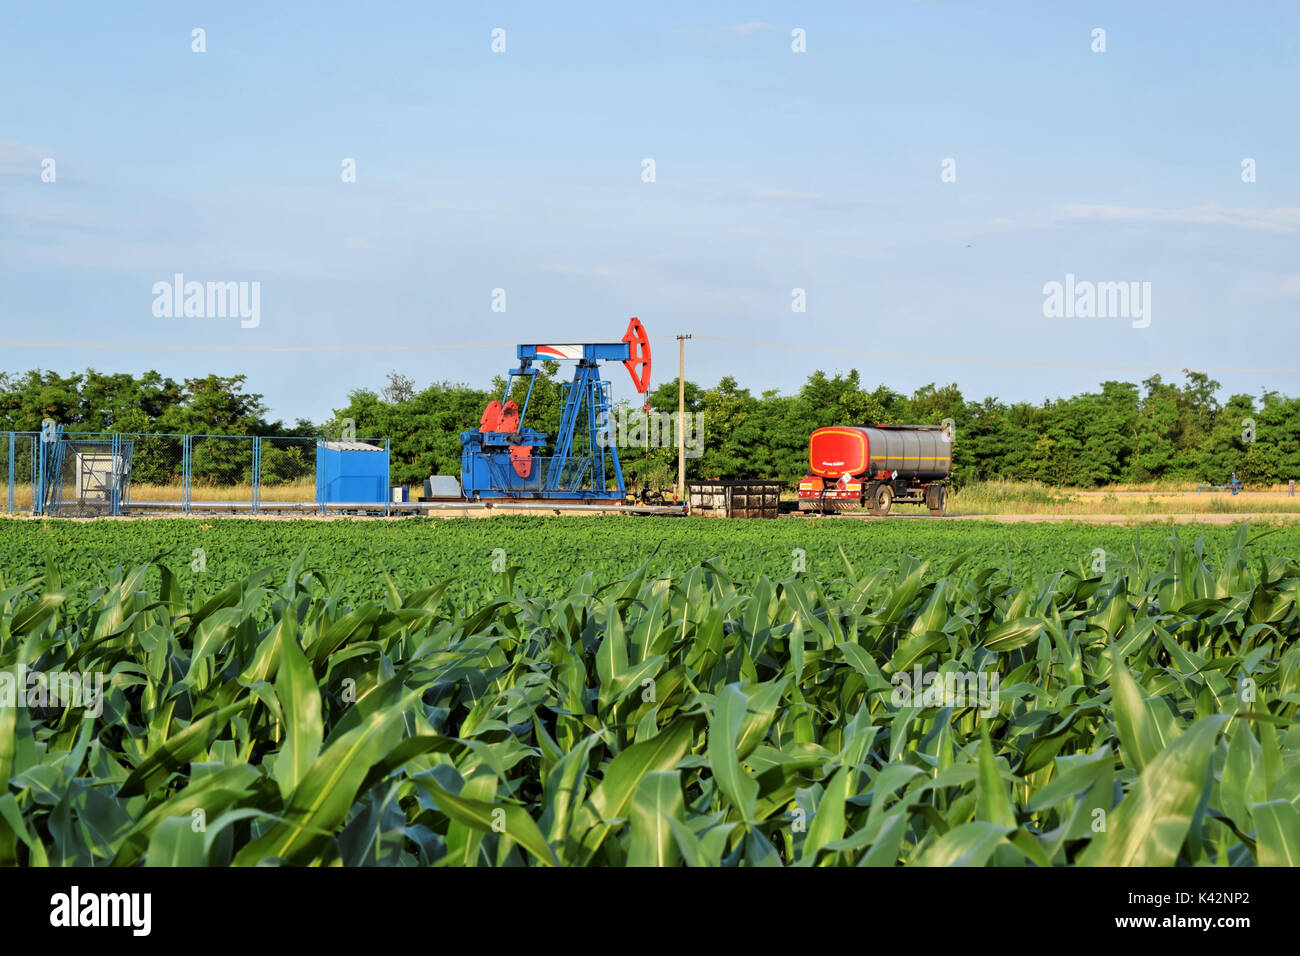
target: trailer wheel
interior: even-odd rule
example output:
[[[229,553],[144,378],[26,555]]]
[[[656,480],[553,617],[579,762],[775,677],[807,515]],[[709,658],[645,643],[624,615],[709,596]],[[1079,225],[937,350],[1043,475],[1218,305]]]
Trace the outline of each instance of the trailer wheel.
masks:
[[[935,485],[928,489],[927,488],[926,503],[932,517],[941,517],[945,515],[946,511],[946,487],[943,485]]]
[[[877,516],[888,516],[892,502],[893,494],[890,484],[886,482],[877,482],[872,487],[869,494],[868,508],[870,513]]]

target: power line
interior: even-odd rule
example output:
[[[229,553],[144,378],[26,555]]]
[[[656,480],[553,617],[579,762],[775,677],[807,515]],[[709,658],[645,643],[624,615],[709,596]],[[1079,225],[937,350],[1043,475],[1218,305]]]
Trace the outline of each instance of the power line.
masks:
[[[41,342],[22,340],[0,340],[0,347],[27,348],[76,348],[98,350],[172,351],[197,352],[223,351],[228,352],[356,352],[453,350],[512,347],[515,343],[423,344],[384,344],[364,343],[345,345],[318,345],[308,344],[283,346],[267,345],[202,345],[170,343]]]
[[[835,353],[892,360],[902,360],[1010,367],[1033,367],[1037,368],[1102,371],[1129,371],[1136,372],[1159,371],[1179,372],[1186,368],[1205,372],[1244,374],[1300,374],[1300,367],[1292,366],[1264,367],[1235,367],[1221,366],[1209,367],[1191,362],[1175,365],[1099,363],[1084,363],[988,358],[973,356],[946,356],[927,354],[900,353],[801,343],[781,343],[701,334],[695,337],[703,341],[778,349]]]
[[[911,361],[979,366],[1068,370],[1179,373],[1186,368],[1219,374],[1300,375],[1300,366],[1209,366],[1190,362],[1179,364],[1135,364],[1070,362],[893,352],[818,344],[775,342],[743,338],[696,334],[694,339],[723,344],[794,351],[818,352],[897,361]],[[512,348],[516,342],[460,343],[361,343],[341,345],[317,344],[274,345],[43,341],[0,339],[0,348],[77,349],[124,351],[274,353],[414,352]],[[672,340],[674,336],[650,336],[657,340]]]

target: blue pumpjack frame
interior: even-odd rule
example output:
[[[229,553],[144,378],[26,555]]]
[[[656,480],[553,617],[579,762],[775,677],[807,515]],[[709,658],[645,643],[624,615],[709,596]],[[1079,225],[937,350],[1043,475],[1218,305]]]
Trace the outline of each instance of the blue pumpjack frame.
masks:
[[[617,448],[608,431],[612,412],[610,385],[600,377],[599,362],[626,362],[632,355],[629,342],[560,346],[520,344],[517,348],[519,367],[509,371],[501,401],[504,405],[518,376],[530,377],[518,431],[510,434],[478,431],[462,433],[462,492],[470,499],[535,499],[624,501],[626,490]],[[545,448],[547,435],[523,426],[538,372],[532,362],[576,357],[577,363],[573,380],[562,385],[563,408],[552,454],[536,455]],[[525,445],[534,449],[533,466],[539,473],[536,480],[514,477],[509,450],[511,446]],[[573,350],[577,354],[557,355],[557,349]],[[580,434],[586,448],[574,448]],[[612,477],[616,488],[607,487]]]

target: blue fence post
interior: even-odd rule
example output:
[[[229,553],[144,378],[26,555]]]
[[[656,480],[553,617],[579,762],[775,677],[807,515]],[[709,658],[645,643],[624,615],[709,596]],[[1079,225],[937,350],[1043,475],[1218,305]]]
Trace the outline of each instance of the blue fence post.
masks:
[[[325,516],[327,512],[326,505],[326,492],[328,477],[325,471],[324,443],[326,439],[322,438],[317,440],[316,455],[316,493],[321,515]]]
[[[15,458],[16,438],[15,433],[11,431],[8,438],[8,511],[11,515],[14,513],[15,501]]]
[[[45,484],[45,431],[43,427],[38,436],[36,444],[38,452],[37,473],[38,478],[36,492],[34,496],[34,514],[39,515],[43,514],[44,510]]]
[[[115,432],[112,436],[110,466],[110,514],[115,517],[119,515],[121,470],[120,463],[120,434]]]
[[[392,512],[391,506],[392,502],[391,468],[389,441],[386,437],[384,440],[385,460],[385,484],[384,488],[385,496],[385,516],[390,516]]]
[[[29,458],[29,486],[32,496],[32,507],[35,508],[37,503],[38,473],[39,464],[38,445],[39,436],[32,438],[30,444],[32,453]]]
[[[182,498],[183,512],[186,516],[190,513],[191,503],[192,436],[186,433],[182,438]]]
[[[255,517],[259,513],[260,495],[261,446],[261,436],[253,436],[251,479],[252,477],[251,506],[252,513]]]

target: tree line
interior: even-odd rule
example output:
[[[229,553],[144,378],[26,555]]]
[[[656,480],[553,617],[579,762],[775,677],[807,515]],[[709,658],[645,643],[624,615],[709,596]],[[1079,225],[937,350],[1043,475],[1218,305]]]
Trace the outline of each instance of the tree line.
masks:
[[[252,478],[252,443],[219,436],[287,436],[298,441],[271,443],[263,447],[261,477],[265,484],[310,480],[314,477],[316,424],[301,418],[292,424],[267,418],[262,395],[246,391],[246,377],[210,375],[176,381],[151,370],[137,377],[128,373],[102,373],[94,370],[66,375],[37,368],[21,374],[0,373],[0,431],[39,431],[47,418],[64,427],[67,432],[137,434],[132,459],[132,481],[138,484],[164,484],[179,481],[183,471],[181,435],[217,436],[192,442],[191,474],[196,482],[218,485],[248,484]],[[30,443],[16,447],[14,465],[21,476],[29,466]],[[0,448],[0,460],[7,456],[8,447]]]
[[[1096,391],[1034,403],[967,399],[956,384],[929,384],[907,395],[883,385],[868,390],[857,371],[832,376],[818,370],[793,394],[765,391],[754,394],[729,375],[710,388],[686,381],[686,406],[701,428],[700,454],[687,460],[687,477],[765,477],[792,483],[807,471],[807,434],[816,427],[847,424],[955,423],[954,481],[1025,480],[1078,487],[1163,480],[1222,484],[1235,472],[1244,483],[1268,483],[1300,476],[1300,400],[1265,390],[1259,399],[1239,393],[1219,402],[1220,383],[1199,372],[1185,371],[1182,385],[1153,376],[1138,383],[1106,381]],[[47,417],[74,431],[311,437],[340,435],[351,421],[358,437],[390,438],[393,482],[416,485],[430,474],[459,474],[460,432],[476,428],[486,402],[501,398],[506,383],[499,377],[486,389],[444,381],[422,387],[394,373],[382,390],[356,389],[321,422],[271,420],[261,394],[248,392],[245,375],[190,378],[178,382],[152,371],[140,376],[89,371],[66,376],[40,369],[17,375],[0,375],[0,430],[38,430]],[[670,487],[676,476],[676,443],[671,429],[662,429],[660,447],[620,447],[620,456],[629,486]],[[559,422],[562,395],[559,365],[544,362],[535,382],[525,424],[552,433]],[[264,480],[301,480],[314,470],[314,449],[305,443],[264,446]],[[232,479],[245,454],[232,444],[215,443],[203,463],[195,454],[195,478]],[[665,422],[676,421],[678,382],[662,382],[648,397],[649,409]],[[623,403],[621,412],[631,422],[644,413]],[[522,384],[511,394],[523,406]],[[137,446],[136,468],[147,466]]]

